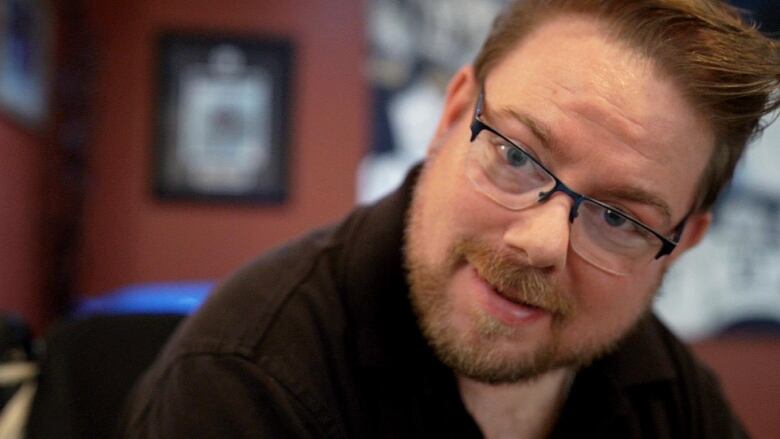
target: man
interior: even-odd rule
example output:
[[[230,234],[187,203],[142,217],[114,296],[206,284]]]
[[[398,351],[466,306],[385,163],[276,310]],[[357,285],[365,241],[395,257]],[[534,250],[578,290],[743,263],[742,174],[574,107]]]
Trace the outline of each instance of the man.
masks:
[[[649,311],[652,298],[670,264],[703,237],[710,222],[710,209],[750,137],[759,130],[759,118],[776,107],[774,95],[780,68],[773,43],[741,24],[734,12],[711,0],[531,0],[513,4],[498,20],[474,65],[458,71],[448,89],[445,108],[424,165],[411,173],[401,189],[378,204],[356,210],[339,225],[318,232],[260,258],[225,283],[181,329],[135,392],[124,427],[128,437],[406,438],[410,437],[567,438],[571,437],[656,438],[744,437],[712,377]]]

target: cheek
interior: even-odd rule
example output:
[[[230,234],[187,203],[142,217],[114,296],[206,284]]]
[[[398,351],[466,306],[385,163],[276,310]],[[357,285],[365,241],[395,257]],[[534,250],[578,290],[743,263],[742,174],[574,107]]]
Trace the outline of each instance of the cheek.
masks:
[[[624,277],[611,276],[598,270],[575,256],[569,263],[569,290],[576,303],[576,313],[570,327],[569,336],[586,337],[597,339],[610,337],[617,338],[631,328],[638,318],[643,314],[650,304],[660,281],[661,273],[659,268],[655,267]]]
[[[465,237],[478,237],[486,240],[493,230],[498,230],[503,220],[499,210],[495,204],[474,190],[472,184],[465,175],[461,156],[451,151],[454,147],[450,146],[450,150],[444,149],[429,163],[425,173],[421,178],[416,196],[413,219],[417,228],[423,232],[421,237],[424,241],[429,260],[440,260],[456,241]]]
[[[504,231],[510,222],[503,210],[493,202],[474,190],[470,181],[460,181],[459,189],[454,196],[443,202],[435,224],[444,228],[441,232],[446,236],[445,240],[448,245],[447,251],[451,251],[454,244],[465,239],[474,239],[500,246]]]

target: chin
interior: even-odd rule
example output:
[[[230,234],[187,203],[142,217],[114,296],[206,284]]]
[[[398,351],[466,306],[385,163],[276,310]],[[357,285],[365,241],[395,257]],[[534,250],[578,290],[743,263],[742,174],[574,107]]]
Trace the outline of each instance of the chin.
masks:
[[[454,371],[458,375],[489,384],[517,383],[532,380],[550,371],[562,368],[580,368],[614,350],[635,325],[639,318],[609,333],[595,333],[581,330],[578,323],[576,315],[570,316],[570,320],[559,320],[533,331],[508,325],[477,307],[463,307],[454,290],[447,294],[434,294],[430,291],[422,292],[418,290],[412,294],[412,302],[423,333],[439,360]]]

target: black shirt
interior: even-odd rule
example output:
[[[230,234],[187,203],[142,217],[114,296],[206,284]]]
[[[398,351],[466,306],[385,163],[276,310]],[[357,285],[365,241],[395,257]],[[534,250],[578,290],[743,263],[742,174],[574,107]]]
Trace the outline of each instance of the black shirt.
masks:
[[[414,172],[397,192],[373,206],[359,208],[339,224],[317,232],[259,258],[225,282],[179,330],[135,390],[122,426],[123,437],[176,438],[481,438],[478,427],[462,405],[453,373],[435,358],[418,329],[410,304],[402,263],[403,228],[415,178]],[[648,315],[617,350],[578,372],[553,433],[553,438],[729,438],[745,436],[728,408],[712,376],[655,317]]]

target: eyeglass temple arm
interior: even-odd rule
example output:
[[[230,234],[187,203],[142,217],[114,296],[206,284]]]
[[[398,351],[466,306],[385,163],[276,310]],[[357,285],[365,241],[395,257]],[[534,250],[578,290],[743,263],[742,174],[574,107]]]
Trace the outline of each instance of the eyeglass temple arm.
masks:
[[[483,88],[480,88],[480,90],[475,107],[474,114],[474,118],[476,118],[481,117],[484,110],[484,97],[485,93]]]
[[[654,259],[658,259],[671,253],[676,247],[680,240],[685,227],[690,215],[691,214],[686,215],[675,229],[674,231],[674,235],[672,240],[664,239],[662,247],[656,255]]]
[[[473,142],[477,136],[486,126],[478,119],[482,116],[484,103],[484,89],[481,88],[478,96],[476,105],[475,107],[471,125],[471,136],[470,141]]]

